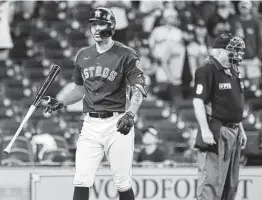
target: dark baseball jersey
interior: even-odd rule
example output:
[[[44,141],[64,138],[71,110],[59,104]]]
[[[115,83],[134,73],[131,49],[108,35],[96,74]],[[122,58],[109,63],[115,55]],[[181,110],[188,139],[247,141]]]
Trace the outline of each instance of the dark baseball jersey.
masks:
[[[231,70],[231,73],[226,73],[225,69],[215,58],[211,57],[211,58],[204,66],[197,69],[195,75],[195,98],[199,98],[205,101],[206,107],[207,115],[217,119],[221,121],[235,123],[241,122],[243,117],[244,101],[244,87],[243,82],[239,74],[233,70]]]
[[[125,111],[127,95],[127,89],[128,85],[134,85],[138,77],[142,77],[141,82],[145,81],[144,80],[143,72],[140,66],[139,59],[137,55],[133,49],[126,46],[119,42],[115,41],[113,46],[107,51],[103,53],[99,53],[96,49],[95,45],[81,49],[77,54],[75,67],[73,76],[74,82],[78,85],[83,85],[85,90],[85,96],[83,102],[84,103],[83,112],[100,111],[118,111],[122,112]]]

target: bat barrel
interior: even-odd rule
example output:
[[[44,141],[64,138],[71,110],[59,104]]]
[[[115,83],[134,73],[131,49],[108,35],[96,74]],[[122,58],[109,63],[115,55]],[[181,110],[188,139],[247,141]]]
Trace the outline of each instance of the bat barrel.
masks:
[[[50,87],[58,74],[61,68],[57,65],[53,65],[53,66],[43,83],[40,89],[39,89],[33,102],[33,106],[34,105],[37,107],[47,92],[47,91]]]

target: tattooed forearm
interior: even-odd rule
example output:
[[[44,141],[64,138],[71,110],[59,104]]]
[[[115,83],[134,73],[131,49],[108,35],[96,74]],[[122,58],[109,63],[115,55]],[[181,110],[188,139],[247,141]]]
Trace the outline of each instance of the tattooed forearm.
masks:
[[[132,87],[132,93],[130,105],[128,109],[128,111],[130,111],[134,114],[136,114],[139,108],[143,101],[143,95],[141,91],[136,87],[134,87],[136,86]]]

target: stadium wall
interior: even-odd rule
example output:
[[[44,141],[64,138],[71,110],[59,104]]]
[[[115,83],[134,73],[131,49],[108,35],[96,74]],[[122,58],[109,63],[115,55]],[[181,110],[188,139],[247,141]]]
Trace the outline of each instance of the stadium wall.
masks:
[[[74,168],[70,167],[9,167],[2,167],[0,170],[0,200],[55,200],[59,199],[68,200],[72,200],[73,188],[72,184]],[[176,199],[192,200],[196,200],[197,168],[166,168],[162,169],[158,168],[149,168],[134,168],[133,172],[134,178],[133,182],[136,199],[143,200],[178,200]],[[249,167],[241,169],[239,188],[237,198],[237,200],[260,200],[262,195],[261,184],[262,186],[262,168]],[[93,189],[91,193],[90,200],[113,200],[117,199],[117,193],[111,178],[111,173],[109,168],[100,168],[97,173],[97,177]]]

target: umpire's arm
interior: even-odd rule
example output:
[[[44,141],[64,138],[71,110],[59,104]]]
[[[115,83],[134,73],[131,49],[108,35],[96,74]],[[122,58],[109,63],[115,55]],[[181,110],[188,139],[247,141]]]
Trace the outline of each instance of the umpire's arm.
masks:
[[[206,132],[204,131],[209,129],[209,128],[207,120],[207,118],[204,102],[203,100],[198,98],[194,98],[193,101],[194,110],[196,118],[199,124],[200,128],[203,131],[201,132]]]
[[[195,73],[195,78],[194,95],[193,104],[195,112],[196,117],[199,123],[201,130],[205,130],[209,129],[207,121],[207,117],[205,104],[210,101],[210,99],[212,88],[212,81],[213,83],[212,76],[212,68],[206,64],[206,65],[197,69]]]

